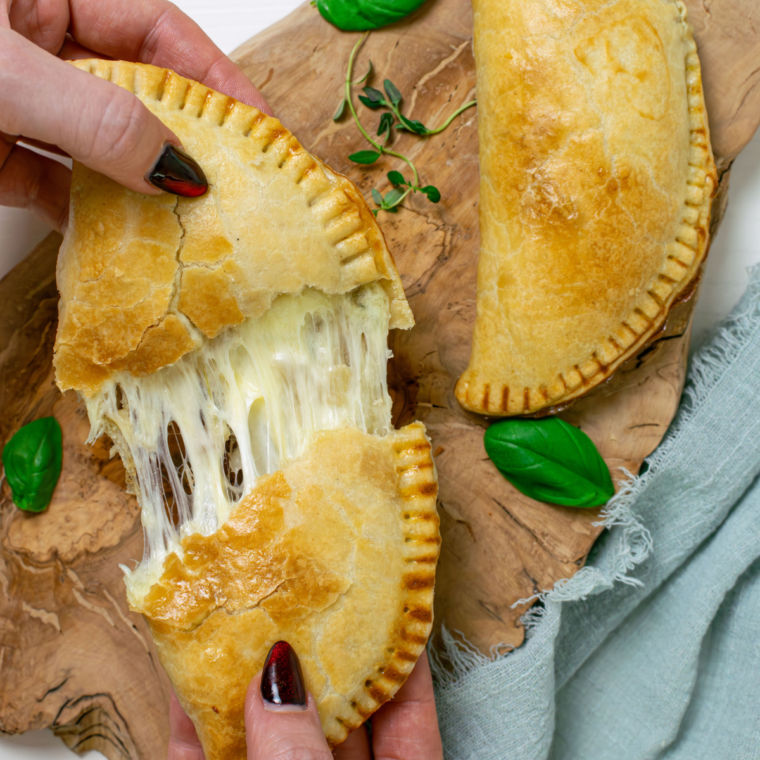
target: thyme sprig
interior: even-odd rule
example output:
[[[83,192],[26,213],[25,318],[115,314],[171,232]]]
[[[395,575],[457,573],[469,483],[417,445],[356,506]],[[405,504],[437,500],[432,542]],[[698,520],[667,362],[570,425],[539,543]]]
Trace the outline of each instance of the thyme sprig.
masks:
[[[342,118],[347,108],[359,130],[372,149],[359,151],[348,156],[351,161],[364,165],[372,165],[384,155],[392,156],[406,163],[412,173],[412,180],[407,180],[401,172],[395,170],[388,173],[387,177],[393,187],[384,197],[378,189],[372,189],[372,196],[378,207],[372,211],[376,215],[381,209],[395,214],[406,197],[413,193],[423,193],[433,204],[441,200],[441,192],[433,185],[421,185],[418,171],[413,161],[407,156],[388,147],[394,130],[414,134],[420,137],[427,137],[441,133],[462,113],[476,104],[474,100],[463,105],[448,117],[440,127],[430,129],[418,120],[408,118],[401,112],[402,94],[390,79],[384,79],[383,92],[369,86],[363,87],[359,100],[372,111],[383,109],[375,136],[371,137],[358,116],[353,100],[353,87],[367,82],[374,71],[371,60],[367,73],[359,80],[353,81],[355,59],[358,52],[368,36],[368,31],[356,43],[349,58],[343,98],[333,118],[336,122]]]

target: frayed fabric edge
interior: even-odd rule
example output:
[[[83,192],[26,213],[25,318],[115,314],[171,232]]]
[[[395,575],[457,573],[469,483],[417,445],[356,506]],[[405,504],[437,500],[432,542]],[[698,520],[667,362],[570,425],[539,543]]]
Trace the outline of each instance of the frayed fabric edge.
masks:
[[[587,565],[570,578],[557,581],[552,589],[515,602],[513,607],[539,601],[520,618],[526,630],[526,641],[540,623],[550,605],[578,601],[607,590],[619,583],[639,586],[641,582],[629,573],[646,560],[654,548],[651,535],[635,514],[633,507],[639,496],[667,462],[670,452],[680,444],[696,410],[738,359],[748,340],[760,327],[760,264],[749,269],[749,282],[746,292],[733,312],[715,327],[710,337],[694,354],[677,414],[659,447],[645,461],[646,471],[636,477],[623,469],[626,479],[602,512],[596,525],[603,525],[609,532],[607,552],[610,556],[604,567]],[[491,664],[509,656],[514,648],[504,644],[493,646],[488,655],[481,653],[460,631],[450,632],[444,624],[441,628],[442,646],[435,650],[429,643],[428,650],[432,672],[437,683],[444,688],[450,688],[474,670]]]

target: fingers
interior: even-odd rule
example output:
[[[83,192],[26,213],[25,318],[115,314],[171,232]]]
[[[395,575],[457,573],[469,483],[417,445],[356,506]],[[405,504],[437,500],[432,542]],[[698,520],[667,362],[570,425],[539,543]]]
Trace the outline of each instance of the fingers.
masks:
[[[0,27],[13,29],[45,50],[54,54],[58,52],[64,40],[70,21],[69,6],[67,0],[0,0]]]
[[[70,0],[73,36],[79,44],[116,59],[144,62],[171,69],[181,75],[198,81],[240,101],[256,107],[271,115],[271,110],[263,97],[240,70],[205,34],[198,25],[167,0],[104,0],[94,3],[89,0]]]
[[[324,736],[313,697],[305,691],[297,656],[285,642],[278,642],[271,650],[261,674],[255,677],[249,687],[246,699],[245,718],[248,754],[248,760],[285,760],[296,757],[300,760],[332,760],[333,756]]]
[[[14,32],[0,28],[0,128],[3,132],[57,145],[76,159],[137,192],[155,194],[159,191],[146,181],[146,175],[152,170],[167,143],[180,144],[175,135],[132,94],[108,82],[98,79],[55,58]],[[30,86],[35,96],[29,98]]]
[[[65,58],[73,42],[79,52],[86,49],[96,53],[90,57],[101,57],[148,63],[167,68],[271,114],[271,109],[257,89],[237,67],[208,37],[199,26],[168,0],[97,0],[0,0],[0,28],[11,28],[52,54]]]
[[[168,749],[167,760],[205,760],[203,751],[194,726],[192,722],[182,708],[176,696],[172,694],[170,705],[170,737]]]
[[[334,749],[333,753],[335,760],[371,760],[372,756],[371,749],[366,727],[363,725],[348,735],[348,738]]]
[[[392,701],[383,706],[372,719],[374,760],[442,760],[443,754],[435,704],[431,674],[427,655],[424,651],[410,676]]]
[[[19,146],[13,146],[0,139],[0,205],[23,208],[34,212],[56,230],[63,232],[68,216],[69,194],[71,173],[67,167],[52,159],[38,154]]]

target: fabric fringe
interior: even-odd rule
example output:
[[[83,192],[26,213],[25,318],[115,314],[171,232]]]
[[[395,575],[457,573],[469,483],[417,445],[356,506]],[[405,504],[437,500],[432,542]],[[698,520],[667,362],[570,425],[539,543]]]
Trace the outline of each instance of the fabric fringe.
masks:
[[[606,549],[608,560],[605,567],[586,565],[571,578],[556,582],[553,589],[516,602],[512,607],[537,602],[521,617],[528,638],[540,623],[549,605],[577,601],[602,592],[619,583],[640,586],[641,582],[630,575],[631,571],[647,559],[653,549],[651,534],[635,515],[634,505],[640,495],[657,475],[668,458],[671,450],[681,445],[684,434],[697,409],[724,375],[729,372],[749,339],[760,328],[760,264],[749,269],[749,285],[740,303],[728,317],[713,329],[711,336],[693,357],[677,414],[661,445],[646,459],[640,475],[635,476],[623,469],[626,479],[602,512],[596,525],[602,525],[609,531]],[[437,651],[429,647],[431,666],[436,682],[445,688],[451,687],[473,670],[510,655],[512,648],[500,645],[493,647],[489,656],[482,654],[458,630],[455,636],[442,625],[441,633],[442,645]]]

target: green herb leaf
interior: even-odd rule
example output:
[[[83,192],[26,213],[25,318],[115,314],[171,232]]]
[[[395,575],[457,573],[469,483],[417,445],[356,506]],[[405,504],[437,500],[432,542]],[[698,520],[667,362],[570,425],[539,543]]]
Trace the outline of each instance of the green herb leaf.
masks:
[[[429,134],[430,130],[418,120],[411,120],[400,114],[401,122],[402,122],[397,128],[398,130],[411,132],[420,135],[424,135]]]
[[[3,450],[2,457],[6,477],[11,488],[13,500],[17,507],[25,511],[38,512],[44,511],[50,502],[62,468],[62,435],[59,423],[52,417],[46,417],[35,421],[23,427],[12,437]]]
[[[394,188],[386,194],[385,199],[385,206],[388,207],[395,206],[400,200],[404,195],[406,191],[399,188]]]
[[[341,102],[333,117],[333,121],[336,121],[340,120],[346,110],[347,104],[345,97],[341,101]]]
[[[371,192],[373,198],[375,202],[378,206],[383,206],[383,197],[381,193],[377,189],[373,188]]]
[[[370,59],[368,70],[366,74],[360,79],[352,83],[355,85],[358,85],[363,83],[368,80],[373,72],[373,65]]]
[[[381,104],[373,101],[366,97],[361,95],[357,96],[361,102],[367,107],[373,110],[378,110],[381,106]]]
[[[377,133],[378,137],[385,133],[390,133],[391,127],[393,126],[394,120],[393,114],[386,112],[382,114]]]
[[[386,94],[388,98],[393,104],[397,106],[400,102],[402,98],[400,91],[396,87],[388,78],[384,82],[384,89]]]
[[[427,195],[428,199],[433,203],[438,203],[441,199],[441,193],[435,186],[429,185],[428,186],[420,188],[421,192]]]
[[[380,158],[381,154],[380,152],[369,150],[363,150],[349,155],[349,160],[359,164],[369,165],[375,163]]]
[[[426,0],[316,0],[316,6],[323,17],[328,21],[343,31],[366,31],[379,28],[398,21],[419,8]]]
[[[382,93],[378,90],[374,88],[370,87],[364,87],[363,91],[368,99],[379,106],[385,104],[385,99]]]
[[[408,184],[401,173],[397,171],[393,170],[387,174],[388,179],[394,187]]]
[[[580,430],[557,418],[546,418],[538,420],[508,420],[491,425],[485,435],[484,443],[487,454],[505,477],[520,491],[530,497],[543,502],[574,507],[591,507],[603,505],[614,495],[614,489],[608,468],[592,441]]]

